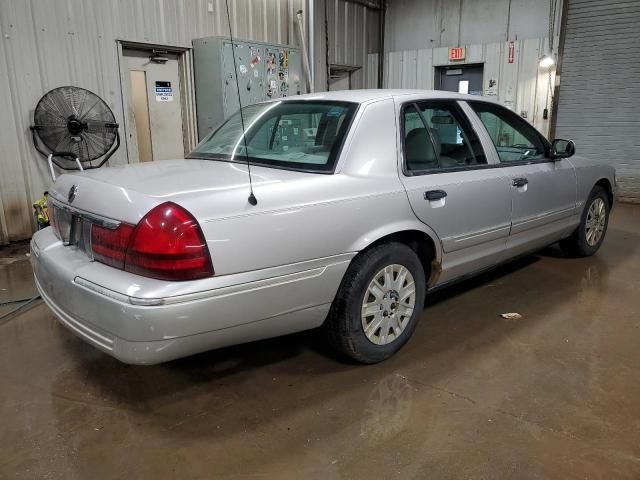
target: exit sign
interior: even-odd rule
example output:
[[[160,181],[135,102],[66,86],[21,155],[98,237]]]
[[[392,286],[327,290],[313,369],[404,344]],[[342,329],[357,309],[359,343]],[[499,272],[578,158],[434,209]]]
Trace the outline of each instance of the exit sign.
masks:
[[[463,47],[458,47],[454,48],[449,48],[449,60],[452,61],[464,60],[465,58],[465,48]]]

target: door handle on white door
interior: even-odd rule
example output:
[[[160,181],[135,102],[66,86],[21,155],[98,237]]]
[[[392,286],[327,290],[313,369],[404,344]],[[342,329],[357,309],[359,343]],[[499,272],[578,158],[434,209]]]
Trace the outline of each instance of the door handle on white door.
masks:
[[[424,199],[427,200],[432,201],[436,201],[441,199],[447,196],[447,195],[446,191],[442,190],[430,190],[432,191],[428,191],[424,192]]]
[[[512,185],[516,187],[523,187],[528,184],[528,180],[526,178],[520,177],[518,178],[514,178],[512,182]]]

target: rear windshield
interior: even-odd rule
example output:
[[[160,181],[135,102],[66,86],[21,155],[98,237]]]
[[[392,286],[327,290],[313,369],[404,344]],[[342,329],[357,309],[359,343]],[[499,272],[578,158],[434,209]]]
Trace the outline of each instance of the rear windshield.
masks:
[[[242,130],[240,112],[236,113],[204,139],[186,158],[196,158],[229,161],[246,162],[248,157],[249,163],[305,171],[328,172],[332,171],[347,131],[358,105],[347,102],[310,101],[295,101],[291,100],[257,104],[242,108],[246,133],[246,150]]]

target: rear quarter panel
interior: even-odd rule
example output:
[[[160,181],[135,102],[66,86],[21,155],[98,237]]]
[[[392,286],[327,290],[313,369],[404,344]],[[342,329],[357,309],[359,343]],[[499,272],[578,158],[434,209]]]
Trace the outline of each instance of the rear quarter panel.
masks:
[[[383,236],[401,230],[418,230],[435,235],[416,218],[411,209],[397,170],[396,128],[394,103],[391,98],[362,105],[352,127],[333,175],[307,174],[295,181],[258,183],[253,185],[259,208],[238,215],[208,219],[201,222],[211,253],[216,274],[221,275],[288,264],[361,250]]]

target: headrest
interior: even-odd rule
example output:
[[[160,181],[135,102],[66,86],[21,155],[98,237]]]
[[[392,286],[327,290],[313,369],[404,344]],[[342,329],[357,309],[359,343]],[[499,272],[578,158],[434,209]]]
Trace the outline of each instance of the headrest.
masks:
[[[410,170],[418,170],[432,167],[437,161],[438,154],[425,127],[412,129],[406,136],[405,143],[405,152],[407,165]],[[438,141],[437,149],[441,148]]]

